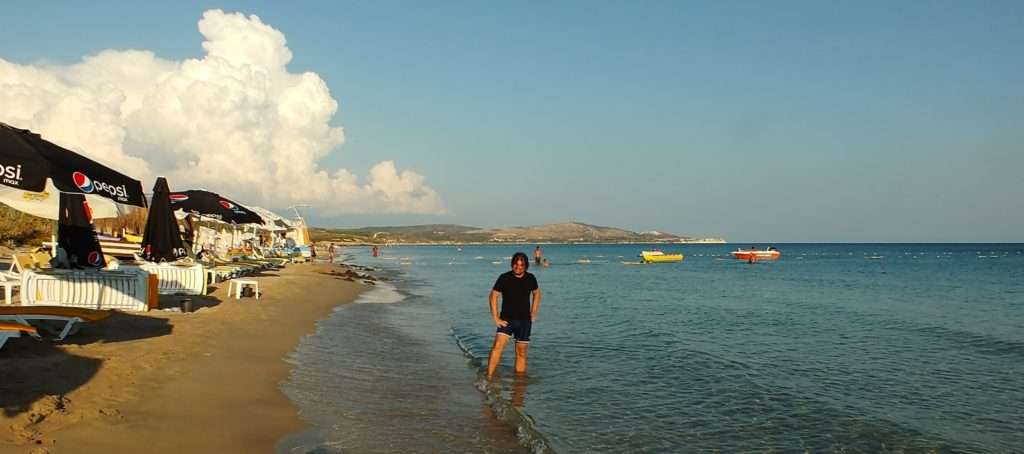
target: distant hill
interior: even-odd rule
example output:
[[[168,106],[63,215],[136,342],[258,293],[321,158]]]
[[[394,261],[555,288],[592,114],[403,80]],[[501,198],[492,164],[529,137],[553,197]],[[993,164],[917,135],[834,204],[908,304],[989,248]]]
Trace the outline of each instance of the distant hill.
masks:
[[[597,226],[578,222],[566,222],[553,224],[487,229],[477,227],[449,224],[439,224],[393,227],[367,227],[356,229],[334,229],[314,228],[310,230],[313,241],[330,241],[368,243],[569,243],[574,242],[597,243],[656,242],[674,243],[695,241],[694,239],[656,231],[640,233],[618,228]]]
[[[549,224],[536,226],[516,227],[470,231],[469,233],[490,235],[492,241],[498,242],[505,241],[552,242],[611,242],[665,240],[679,238],[675,235],[659,233],[655,235],[638,233],[618,228],[597,226],[578,222],[564,222],[566,223]]]
[[[481,228],[450,224],[429,224],[427,225],[403,226],[385,226],[366,227],[355,229],[336,229],[310,228],[310,234],[314,241],[351,241],[373,243],[402,242],[414,243],[421,242],[429,243],[434,242],[487,242],[490,238],[484,234],[472,234],[467,232],[478,232]]]

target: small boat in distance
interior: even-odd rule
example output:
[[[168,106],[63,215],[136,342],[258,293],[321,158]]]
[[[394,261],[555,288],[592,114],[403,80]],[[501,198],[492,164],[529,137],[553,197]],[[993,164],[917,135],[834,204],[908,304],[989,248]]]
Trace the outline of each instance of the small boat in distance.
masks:
[[[641,251],[640,257],[644,263],[668,263],[681,262],[684,258],[684,254],[667,254],[659,250],[652,251]]]
[[[775,247],[769,247],[768,249],[760,250],[753,248],[746,250],[739,249],[730,253],[737,259],[748,261],[775,260],[779,259],[780,253]]]

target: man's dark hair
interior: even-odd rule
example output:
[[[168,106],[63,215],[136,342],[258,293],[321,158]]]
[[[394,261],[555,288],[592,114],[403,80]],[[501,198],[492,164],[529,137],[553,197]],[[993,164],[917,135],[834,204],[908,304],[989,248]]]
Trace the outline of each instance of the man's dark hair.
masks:
[[[529,266],[529,261],[528,257],[525,253],[521,252],[516,252],[512,257],[510,263],[510,267],[514,266],[517,260],[520,259],[524,262],[525,266],[525,270],[528,270]]]

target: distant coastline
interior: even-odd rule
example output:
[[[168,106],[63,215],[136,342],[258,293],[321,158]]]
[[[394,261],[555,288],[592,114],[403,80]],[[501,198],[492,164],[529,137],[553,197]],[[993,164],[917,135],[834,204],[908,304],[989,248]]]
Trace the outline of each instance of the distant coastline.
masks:
[[[721,244],[729,244],[725,241],[703,242],[635,242],[631,241],[615,242],[551,242],[539,241],[535,242],[531,241],[487,242],[367,242],[321,239],[314,238],[314,242],[332,242],[342,246],[453,246],[457,247],[464,246],[491,246],[514,245],[640,245],[663,246],[675,246]]]
[[[598,226],[577,222],[487,229],[477,227],[449,224],[438,224],[407,226],[369,227],[350,229],[310,228],[312,241],[362,245],[457,245],[514,244],[654,244],[658,245],[711,244],[728,244],[722,237],[691,237],[658,231],[636,232],[619,228]]]

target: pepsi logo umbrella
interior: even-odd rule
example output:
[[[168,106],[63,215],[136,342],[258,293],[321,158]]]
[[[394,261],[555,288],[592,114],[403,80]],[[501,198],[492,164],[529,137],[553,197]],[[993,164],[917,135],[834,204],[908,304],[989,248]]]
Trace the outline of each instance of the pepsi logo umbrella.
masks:
[[[142,243],[143,259],[150,262],[175,261],[189,256],[182,241],[181,233],[171,207],[168,185],[165,178],[159,177],[155,183]]]
[[[108,218],[120,214],[120,204],[146,207],[146,202],[140,182],[88,158],[43,139],[37,134],[0,122],[0,201],[16,209],[43,217],[58,220],[58,247],[67,254],[68,264],[74,267],[104,267],[105,263],[92,223],[95,209]]]
[[[190,190],[179,192],[172,192],[169,196],[170,203],[173,210],[181,210],[187,213],[215,219],[226,223],[243,224],[263,224],[264,220],[256,213],[241,205],[215,193],[203,190]]]
[[[77,153],[59,146],[30,131],[0,123],[0,201],[20,210],[52,219],[56,218],[52,213],[59,205],[55,192],[71,194],[83,194],[96,205],[102,205],[97,201],[145,207],[146,203],[141,182],[125,175]]]

